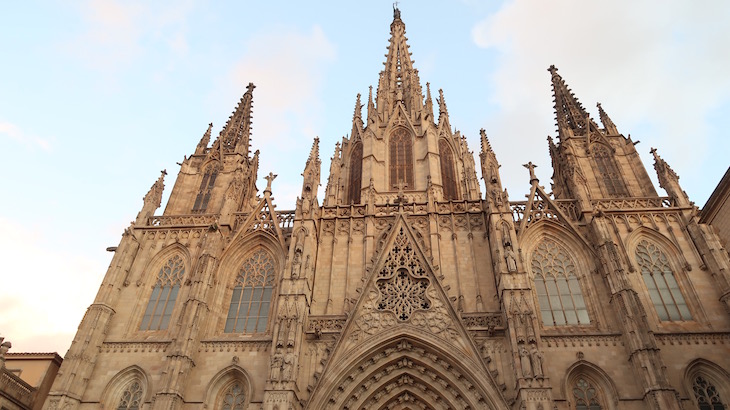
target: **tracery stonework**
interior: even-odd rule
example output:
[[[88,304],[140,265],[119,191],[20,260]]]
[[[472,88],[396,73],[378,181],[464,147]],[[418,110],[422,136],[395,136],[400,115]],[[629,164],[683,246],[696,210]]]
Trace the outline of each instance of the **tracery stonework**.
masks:
[[[522,189],[509,193],[501,183],[504,172],[485,130],[454,131],[443,91],[423,82],[412,58],[399,8],[394,7],[385,64],[368,93],[356,97],[352,125],[335,147],[323,180],[319,138],[315,138],[303,167],[301,191],[291,192],[275,181],[277,169],[258,169],[272,157],[286,153],[251,149],[262,136],[252,137],[253,83],[249,85],[216,139],[208,124],[199,143],[183,159],[167,203],[161,208],[166,172],[156,176],[136,218],[125,230],[97,294],[85,314],[48,396],[45,409],[107,408],[134,409],[385,409],[505,409],[544,410],[576,408],[677,410],[694,406],[716,410],[727,405],[730,395],[730,258],[711,225],[706,225],[666,161],[653,149],[655,171],[666,196],[658,195],[632,138],[621,133],[603,108],[597,106],[600,124],[591,117],[553,65],[549,69],[558,134],[548,139],[553,177],[540,181],[535,166],[549,174],[549,164],[528,162],[516,177],[522,180]],[[536,136],[490,134],[519,151]],[[295,210],[278,210],[274,197],[298,197]],[[470,145],[480,138],[481,182]],[[10,358],[0,349],[0,372],[11,372],[1,364]]]

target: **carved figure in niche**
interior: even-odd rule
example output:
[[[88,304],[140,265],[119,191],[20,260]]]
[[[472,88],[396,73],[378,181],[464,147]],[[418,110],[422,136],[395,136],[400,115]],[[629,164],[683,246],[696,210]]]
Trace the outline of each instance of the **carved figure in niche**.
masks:
[[[292,348],[295,344],[296,337],[297,323],[296,317],[289,319],[288,327],[287,342],[287,346]]]
[[[271,361],[270,377],[272,381],[278,381],[280,377],[281,370],[283,362],[283,356],[278,350],[272,358]]]
[[[282,375],[282,381],[288,381],[292,380],[293,373],[294,367],[295,357],[294,352],[288,351],[283,359],[282,372],[281,377]]]
[[[518,313],[514,318],[517,343],[526,343],[526,333],[523,315]]]
[[[537,348],[533,346],[531,353],[531,359],[532,369],[535,377],[539,378],[543,378],[543,367],[542,367],[544,356]]]
[[[525,315],[524,321],[526,325],[527,335],[527,339],[528,343],[536,343],[536,338],[534,329],[533,324],[532,315],[528,313],[528,314]]]
[[[291,278],[295,279],[299,278],[301,270],[301,258],[302,252],[301,245],[297,245],[296,249],[295,249],[292,263]]]
[[[507,265],[508,272],[517,272],[516,256],[510,245],[507,245],[505,249],[505,258]]]
[[[524,346],[519,347],[520,364],[523,378],[530,379],[533,375],[532,370],[530,353],[528,351]]]
[[[495,186],[494,186],[490,189],[490,193],[495,207],[501,207],[502,205],[502,196],[500,190]]]

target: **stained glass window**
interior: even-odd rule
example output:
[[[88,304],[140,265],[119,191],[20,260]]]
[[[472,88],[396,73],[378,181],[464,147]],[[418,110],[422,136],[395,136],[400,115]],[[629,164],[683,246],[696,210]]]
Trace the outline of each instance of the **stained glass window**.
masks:
[[[182,259],[179,255],[175,255],[167,261],[167,262],[160,270],[141,323],[140,330],[162,330],[167,329],[174,306],[185,271],[184,263]]]
[[[726,408],[720,397],[716,387],[712,383],[702,376],[697,376],[694,381],[693,386],[693,390],[700,410],[723,410]]]
[[[573,387],[573,394],[576,404],[576,410],[601,410],[601,406],[596,388],[590,384],[587,380],[581,377],[577,379]]]
[[[448,143],[443,139],[439,139],[439,153],[441,161],[441,170],[443,186],[444,198],[446,200],[454,200],[458,199],[458,189],[455,174],[454,161],[452,151]]]
[[[590,324],[587,309],[577,277],[575,264],[565,249],[553,240],[547,239],[539,244],[532,254],[531,266],[543,324],[547,326],[559,325]]]
[[[116,410],[139,410],[141,406],[143,392],[140,384],[138,380],[135,380],[127,386],[123,392]]]
[[[392,189],[398,189],[401,184],[410,189],[413,189],[413,162],[412,139],[408,131],[402,128],[398,128],[392,134],[390,140],[390,183]]]
[[[243,410],[245,401],[245,397],[243,388],[240,382],[236,381],[227,389],[223,398],[223,403],[221,407],[222,410]]]
[[[689,309],[681,292],[670,264],[666,255],[658,246],[643,239],[637,246],[635,256],[645,283],[649,292],[650,298],[661,321],[679,321],[692,319]]]
[[[274,261],[267,251],[259,249],[245,260],[236,281],[225,325],[225,333],[263,333],[266,329],[274,285],[275,274]]]
[[[203,213],[206,211],[215,182],[218,174],[218,167],[210,164],[205,171],[200,186],[192,211],[194,213]]]
[[[356,143],[353,148],[350,158],[350,169],[348,189],[348,204],[358,204],[360,203],[362,171],[363,147],[361,143]]]
[[[594,144],[592,148],[594,159],[596,163],[599,175],[603,181],[607,193],[609,197],[617,197],[628,196],[628,192],[618,169],[616,165],[615,160],[609,149],[605,146],[600,144]]]

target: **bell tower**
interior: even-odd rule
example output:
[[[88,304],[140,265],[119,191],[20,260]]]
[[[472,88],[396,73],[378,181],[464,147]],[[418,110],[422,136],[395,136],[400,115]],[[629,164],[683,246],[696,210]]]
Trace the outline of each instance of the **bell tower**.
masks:
[[[371,86],[368,97],[366,119],[362,118],[361,95],[357,95],[351,136],[342,138],[342,144],[336,148],[327,190],[327,205],[393,202],[406,197],[410,202],[426,200],[430,194],[436,201],[449,200],[478,199],[480,194],[473,155],[460,131],[452,130],[443,91],[439,90],[438,103],[438,118],[434,117],[430,85],[426,83],[426,95],[424,96],[418,72],[414,65],[405,34],[405,23],[401,20],[400,12],[396,7],[390,29],[390,38],[383,70],[379,75],[378,84],[374,98]]]

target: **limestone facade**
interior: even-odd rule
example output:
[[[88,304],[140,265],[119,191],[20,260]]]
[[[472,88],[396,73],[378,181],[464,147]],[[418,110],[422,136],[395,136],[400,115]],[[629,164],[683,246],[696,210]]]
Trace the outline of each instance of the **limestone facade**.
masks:
[[[512,201],[502,186],[497,155],[481,130],[480,170],[484,185],[478,180],[475,159],[463,136],[452,130],[443,91],[433,100],[429,83],[424,90],[409,53],[400,12],[395,9],[385,66],[364,104],[357,95],[350,136],[335,146],[324,198],[316,198],[320,179],[319,141],[315,139],[303,173],[302,189],[295,211],[277,211],[272,197],[275,175],[269,173],[263,193],[256,189],[259,152],[249,152],[253,83],[212,145],[210,126],[192,155],[183,162],[164,213],[158,217],[165,173],[154,183],[135,222],[125,230],[96,298],[83,319],[46,404],[46,409],[485,409],[695,409],[705,400],[714,409],[730,404],[730,262],[714,231],[698,221],[698,212],[679,185],[677,176],[654,149],[656,173],[668,197],[658,196],[630,138],[624,136],[600,106],[601,127],[590,118],[553,66],[550,70],[559,134],[550,144],[554,172],[552,195],[539,183],[531,163],[525,164],[531,187],[526,201]]]

